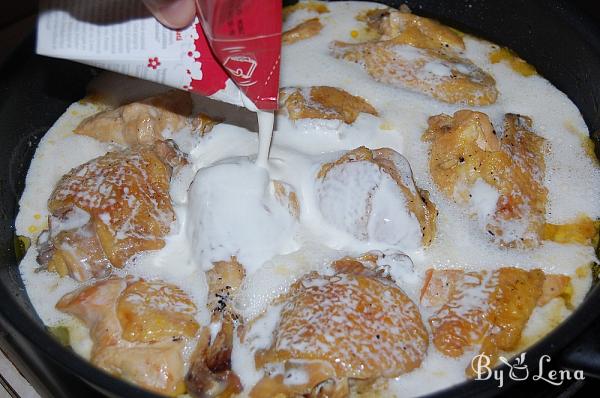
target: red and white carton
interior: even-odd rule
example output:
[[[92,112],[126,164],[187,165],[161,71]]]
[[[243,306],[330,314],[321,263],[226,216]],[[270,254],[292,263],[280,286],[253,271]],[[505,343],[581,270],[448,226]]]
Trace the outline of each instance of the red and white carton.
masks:
[[[273,110],[277,108],[281,43],[281,1],[274,0],[197,0],[200,15],[189,28],[177,31],[166,28],[150,15],[140,0],[41,0],[37,29],[37,54],[68,59],[182,89],[237,105],[243,105],[244,95],[261,110]]]

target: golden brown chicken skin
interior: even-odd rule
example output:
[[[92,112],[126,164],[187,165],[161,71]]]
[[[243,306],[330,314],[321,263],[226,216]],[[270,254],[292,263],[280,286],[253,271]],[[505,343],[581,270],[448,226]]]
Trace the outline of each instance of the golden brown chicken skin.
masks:
[[[512,267],[506,267],[493,271],[467,271],[455,269],[439,270],[431,269],[427,271],[424,285],[421,294],[421,304],[431,315],[428,320],[431,328],[433,345],[444,354],[456,358],[472,347],[479,347],[479,351],[486,354],[495,364],[501,351],[510,351],[517,348],[522,333],[535,307],[544,305],[554,298],[566,296],[570,290],[570,278],[563,275],[549,275],[538,269],[529,271]],[[469,367],[467,373],[471,372]]]
[[[547,190],[543,183],[545,171],[544,155],[547,150],[547,145],[544,139],[533,132],[531,119],[525,116],[510,114],[505,115],[502,135],[495,130],[486,114],[468,110],[461,110],[450,116],[442,114],[429,118],[429,127],[422,139],[431,142],[429,168],[435,184],[447,197],[459,203],[465,204],[469,202],[472,186],[480,179],[498,191],[499,196],[494,214],[488,218],[486,228],[487,232],[493,240],[504,246],[528,247],[538,245],[545,221]]]
[[[62,275],[69,274],[79,281],[106,275],[111,266],[122,268],[129,258],[142,251],[161,249],[164,245],[164,236],[169,232],[171,223],[175,218],[169,194],[169,184],[172,168],[168,163],[174,164],[175,159],[164,160],[158,148],[167,143],[162,143],[152,148],[147,147],[108,153],[77,167],[61,178],[48,201],[50,213],[49,232],[44,235],[45,242],[41,242],[39,261],[43,266]]]
[[[398,376],[414,369],[420,365],[428,346],[428,336],[417,307],[393,282],[374,267],[375,254],[368,254],[357,259],[345,258],[334,263],[335,276],[325,276],[314,273],[308,274],[292,285],[290,292],[276,302],[282,306],[280,319],[274,333],[272,346],[256,353],[256,366],[267,370],[266,376],[257,383],[250,393],[250,397],[276,396],[291,397],[308,395],[313,396],[346,397],[355,386],[364,389],[382,379]],[[303,382],[289,383],[284,380],[295,375],[299,376]]]
[[[89,136],[104,142],[110,142],[128,146],[149,145],[166,139],[165,132],[176,133],[185,128],[196,131],[201,135],[208,133],[217,122],[206,115],[202,114],[191,117],[193,104],[190,93],[178,90],[172,90],[165,93],[138,101],[123,105],[117,108],[100,112],[83,120],[75,130],[76,134]]]
[[[304,88],[285,88],[280,90],[280,102],[290,120],[311,119],[340,120],[347,124],[352,124],[362,112],[376,116],[378,115],[377,110],[364,99],[358,96],[355,96],[341,89],[327,86],[316,86]]]
[[[372,29],[378,32],[379,36],[377,40],[361,43],[347,43],[336,41],[331,44],[332,56],[361,65],[373,79],[382,83],[419,92],[445,102],[479,106],[488,105],[495,102],[498,94],[493,77],[486,73],[463,55],[464,44],[461,37],[450,28],[432,20],[392,9],[371,10],[359,16]]]
[[[425,48],[442,51],[452,51],[459,52],[465,49],[464,43],[460,35],[454,30],[432,19],[418,16],[405,9],[398,10],[391,8],[377,8],[379,9],[368,10],[358,15],[357,20],[365,22],[369,28],[375,30],[379,36],[379,40],[386,40],[395,39],[399,43],[408,44],[420,48]]]
[[[158,281],[149,281],[130,279],[110,278],[79,289],[66,295],[57,303],[56,308],[77,318],[89,328],[93,344],[90,362],[112,374],[149,390],[169,396],[176,396],[185,392],[184,377],[186,356],[186,345],[192,344],[200,328],[194,317],[196,313],[196,307],[189,297],[180,289],[173,285]]]

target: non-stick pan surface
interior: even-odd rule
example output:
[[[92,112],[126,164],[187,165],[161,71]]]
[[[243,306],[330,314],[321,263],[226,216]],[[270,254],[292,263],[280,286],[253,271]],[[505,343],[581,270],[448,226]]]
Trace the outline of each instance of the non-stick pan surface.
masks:
[[[83,97],[86,84],[96,72],[92,68],[65,61],[48,59],[33,54],[33,40],[31,39],[12,56],[0,73],[0,325],[22,349],[34,356],[38,353],[49,357],[72,374],[84,380],[96,389],[112,397],[157,397],[112,377],[98,370],[58,343],[45,329],[28,300],[19,272],[14,236],[14,220],[18,210],[18,200],[23,190],[26,173],[39,140],[69,104]],[[600,30],[584,16],[578,13],[565,1],[551,0],[477,0],[409,1],[408,5],[417,13],[436,18],[450,25],[513,49],[537,68],[539,72],[570,97],[579,108],[591,132],[600,130]],[[600,350],[594,337],[599,333],[590,328],[600,309],[600,285],[596,284],[577,311],[546,337],[527,351],[530,369],[534,370],[541,354],[549,354],[566,366],[584,368],[592,374],[600,375]],[[496,381],[469,381],[432,395],[465,396],[492,396],[499,392]],[[38,371],[48,373],[45,378],[50,393],[55,396],[66,396],[59,383],[52,379],[51,370],[42,368]],[[399,6],[400,1],[386,1],[388,5]]]

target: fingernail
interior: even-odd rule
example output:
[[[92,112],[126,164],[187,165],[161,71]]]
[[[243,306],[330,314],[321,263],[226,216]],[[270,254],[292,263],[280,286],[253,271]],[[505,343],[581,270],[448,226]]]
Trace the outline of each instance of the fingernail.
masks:
[[[196,14],[196,9],[195,0],[144,0],[144,2],[150,10],[161,23],[166,26],[173,29],[179,29],[184,28],[190,25],[194,19]]]

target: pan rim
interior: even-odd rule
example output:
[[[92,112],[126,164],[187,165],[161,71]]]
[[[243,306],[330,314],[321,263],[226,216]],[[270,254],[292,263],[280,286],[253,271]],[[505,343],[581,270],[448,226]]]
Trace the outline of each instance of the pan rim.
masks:
[[[159,397],[159,395],[149,392],[113,376],[92,365],[72,351],[64,347],[52,337],[45,327],[28,314],[23,315],[23,311],[20,306],[9,293],[2,279],[0,291],[0,323],[20,336],[56,362],[87,382],[108,392],[122,394],[134,397]],[[574,330],[578,336],[596,319],[588,314],[596,312],[597,303],[600,303],[600,284],[596,284],[590,290],[581,304],[555,328],[544,337],[528,348],[527,352],[536,357],[540,354],[557,352],[572,343]],[[460,383],[427,395],[427,397],[435,397],[449,395],[465,395],[474,394],[484,389],[488,389],[490,384],[483,381],[476,383],[472,380],[466,380]],[[587,16],[580,13],[570,3],[554,0],[548,3],[561,4],[557,12],[564,14],[564,19],[571,22],[576,21],[582,21],[590,32],[598,32],[596,25],[591,22]],[[594,48],[600,49],[600,36],[596,36]],[[14,232],[14,218],[9,221]],[[473,388],[474,384],[481,384],[481,388]],[[16,264],[3,264],[2,266],[13,266]],[[563,336],[569,336],[568,340]]]

